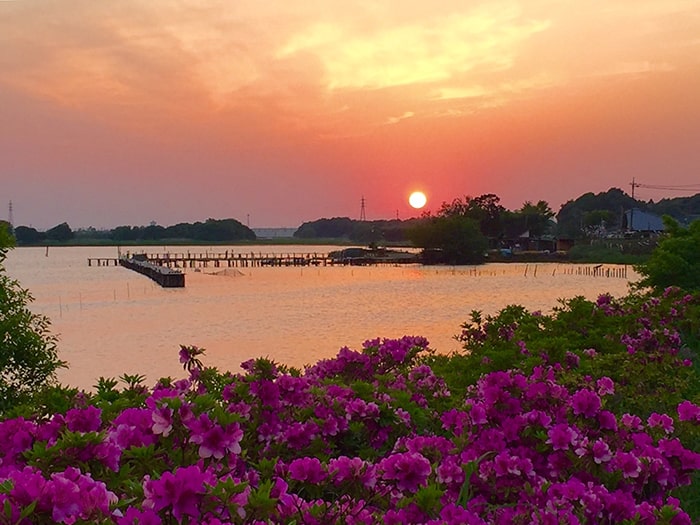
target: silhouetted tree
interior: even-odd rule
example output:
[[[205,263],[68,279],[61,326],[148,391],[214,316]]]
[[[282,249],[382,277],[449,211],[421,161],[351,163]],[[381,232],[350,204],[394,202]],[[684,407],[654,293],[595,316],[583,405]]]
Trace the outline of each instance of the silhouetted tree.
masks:
[[[477,222],[482,234],[487,237],[496,238],[500,236],[503,232],[501,218],[505,211],[505,208],[499,204],[500,198],[494,194],[485,194],[474,198],[467,196],[462,199],[458,198],[449,203],[443,203],[437,214],[442,217],[457,216],[461,216],[469,218]]]
[[[427,261],[449,264],[476,264],[484,262],[488,241],[481,231],[476,221],[463,215],[454,214],[445,216],[427,217],[418,222],[408,230],[408,236],[416,247],[422,248]]]
[[[14,234],[17,244],[31,244],[40,242],[45,239],[45,234],[31,227],[21,226],[17,226],[14,230]]]
[[[533,205],[530,201],[526,201],[518,212],[524,220],[526,229],[532,237],[540,237],[548,232],[551,225],[550,221],[555,215],[546,201],[542,200]]]
[[[69,240],[73,238],[73,233],[69,225],[65,222],[64,222],[46,231],[46,239],[53,241],[58,241],[60,242]]]
[[[557,215],[557,232],[560,237],[580,238],[585,237],[587,232],[586,223],[587,213],[607,211],[611,220],[615,226],[619,226],[623,212],[634,207],[646,210],[646,204],[638,202],[617,188],[611,188],[607,192],[595,194],[589,192],[582,195],[575,200],[566,203],[562,205]]]

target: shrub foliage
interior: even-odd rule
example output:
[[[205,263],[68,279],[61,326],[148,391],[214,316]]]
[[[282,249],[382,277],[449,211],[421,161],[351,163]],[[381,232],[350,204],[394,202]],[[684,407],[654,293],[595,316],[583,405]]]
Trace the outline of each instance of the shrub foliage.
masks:
[[[5,274],[4,263],[8,251],[12,246],[12,238],[4,225],[0,225],[0,413],[20,402],[25,401],[45,386],[54,381],[56,370],[65,365],[57,358],[56,338],[49,333],[50,324],[47,317],[33,313],[28,306],[32,299],[30,293],[21,287],[19,283]]]

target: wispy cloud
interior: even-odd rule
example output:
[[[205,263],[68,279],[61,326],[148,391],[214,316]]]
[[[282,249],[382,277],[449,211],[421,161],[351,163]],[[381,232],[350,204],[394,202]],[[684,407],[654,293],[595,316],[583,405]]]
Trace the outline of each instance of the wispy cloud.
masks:
[[[413,117],[415,113],[411,111],[408,111],[397,117],[394,116],[387,119],[386,124],[395,124],[403,120]]]
[[[313,24],[290,38],[278,51],[278,56],[283,57],[300,53],[309,53],[319,58],[325,69],[325,80],[329,89],[384,88],[404,85],[447,81],[462,73],[476,70],[485,71],[497,71],[510,68],[518,55],[518,46],[533,35],[546,29],[550,23],[546,20],[532,20],[522,16],[521,10],[514,3],[504,7],[500,2],[464,12],[458,12],[447,16],[360,32],[344,25],[341,20],[335,24],[323,23]]]

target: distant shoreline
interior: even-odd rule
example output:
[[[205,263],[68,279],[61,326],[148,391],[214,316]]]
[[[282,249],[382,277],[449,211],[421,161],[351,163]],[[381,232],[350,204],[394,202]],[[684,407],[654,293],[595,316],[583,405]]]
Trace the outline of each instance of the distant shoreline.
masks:
[[[359,246],[365,247],[360,244],[346,239],[329,238],[302,239],[287,237],[239,241],[199,241],[183,239],[163,239],[156,241],[128,241],[117,243],[113,241],[89,239],[58,242],[46,242],[18,245],[17,248],[83,247],[142,247],[208,246],[214,247],[237,246],[290,246],[297,245],[304,246],[355,247]],[[504,255],[499,250],[491,250],[484,262],[513,263],[551,263],[618,264],[637,265],[647,260],[649,254],[624,254],[614,250],[601,250],[581,245],[570,251],[548,252],[525,251]],[[416,248],[408,243],[386,243],[385,248]]]

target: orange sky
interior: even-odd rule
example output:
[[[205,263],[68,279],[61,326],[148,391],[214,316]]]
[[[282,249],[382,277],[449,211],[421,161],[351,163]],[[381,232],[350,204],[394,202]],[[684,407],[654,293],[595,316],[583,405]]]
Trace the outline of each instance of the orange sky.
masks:
[[[359,218],[361,197],[365,196],[367,219],[413,217],[406,198],[413,188],[426,191],[430,210],[458,196],[496,193],[510,210],[527,201],[547,200],[556,212],[565,200],[615,187],[629,191],[632,178],[649,185],[700,185],[700,0],[492,0],[479,1],[347,0],[302,1],[216,0],[0,0],[0,195],[2,211],[12,199],[15,223],[45,229],[66,220],[72,227],[162,224],[232,217],[253,227],[293,226],[322,217],[345,216]],[[655,200],[687,194],[637,188],[639,198]]]

